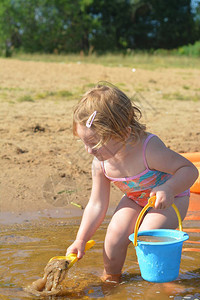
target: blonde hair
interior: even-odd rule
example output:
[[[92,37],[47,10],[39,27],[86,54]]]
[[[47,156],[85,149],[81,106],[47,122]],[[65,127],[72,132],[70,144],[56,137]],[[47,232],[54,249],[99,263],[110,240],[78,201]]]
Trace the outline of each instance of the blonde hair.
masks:
[[[95,111],[97,112],[95,117],[92,123],[91,128],[95,130],[101,138],[101,142],[104,143],[111,137],[121,141],[125,141],[127,136],[127,128],[130,127],[131,129],[131,136],[135,142],[140,136],[144,134],[146,127],[145,125],[139,123],[139,120],[142,115],[140,109],[134,105],[128,97],[120,90],[116,87],[110,84],[99,84],[91,89],[86,93],[85,93],[80,101],[77,105],[74,110],[73,121],[73,131],[74,135],[77,135],[76,128],[77,123],[85,126],[88,119]]]

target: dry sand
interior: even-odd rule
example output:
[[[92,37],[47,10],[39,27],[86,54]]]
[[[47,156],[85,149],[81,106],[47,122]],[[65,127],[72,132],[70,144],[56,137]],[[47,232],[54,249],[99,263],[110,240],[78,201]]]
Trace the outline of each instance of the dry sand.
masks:
[[[71,202],[77,203],[84,207],[87,203],[91,187],[91,172],[90,168],[91,158],[85,151],[81,144],[73,139],[72,130],[72,114],[73,108],[82,93],[86,91],[88,87],[100,80],[106,80],[117,85],[131,97],[137,92],[137,104],[141,107],[143,114],[143,121],[147,126],[148,131],[155,133],[172,149],[178,152],[191,152],[200,151],[200,101],[193,101],[200,98],[200,70],[192,69],[167,69],[147,70],[139,69],[134,72],[129,68],[119,67],[106,67],[99,65],[72,63],[49,63],[0,59],[0,133],[1,137],[0,160],[1,171],[0,176],[1,189],[0,194],[0,205],[1,217],[7,218],[14,214],[26,214],[25,218],[30,219],[35,213],[50,216],[56,213],[65,216],[72,213],[72,208],[76,208]],[[111,206],[118,202],[121,193],[112,187]],[[65,97],[69,91],[72,94]]]

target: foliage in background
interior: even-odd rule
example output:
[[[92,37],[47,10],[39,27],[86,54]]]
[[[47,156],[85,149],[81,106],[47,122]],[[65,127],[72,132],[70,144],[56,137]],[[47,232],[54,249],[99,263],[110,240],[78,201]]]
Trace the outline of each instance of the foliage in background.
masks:
[[[172,49],[183,45],[192,44],[200,38],[200,21],[198,16],[200,8],[200,4],[196,9],[195,14],[191,8],[191,0],[169,0],[165,1],[157,0],[61,0],[1,0],[0,5],[0,54],[7,56],[11,56],[14,51],[21,50],[27,53],[81,53],[90,54],[93,52],[100,53],[120,51],[130,52],[136,49],[147,50],[153,50],[161,48],[166,49]]]
[[[173,52],[179,55],[184,55],[196,57],[200,57],[200,41],[196,41],[198,42],[194,42],[196,43],[192,45],[190,44],[186,46],[179,47],[178,50],[176,50]]]

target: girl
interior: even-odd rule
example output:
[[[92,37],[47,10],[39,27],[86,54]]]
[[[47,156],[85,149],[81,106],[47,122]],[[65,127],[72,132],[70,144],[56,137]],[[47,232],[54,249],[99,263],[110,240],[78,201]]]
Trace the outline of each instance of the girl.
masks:
[[[105,239],[103,254],[104,262],[104,270],[102,280],[120,282],[121,273],[129,243],[129,236],[134,230],[135,223],[140,212],[147,203],[149,197],[156,195],[155,207],[150,210],[143,219],[140,230],[147,230],[161,228],[168,228],[175,229],[178,225],[177,217],[170,204],[175,203],[183,220],[186,215],[189,203],[189,189],[198,176],[198,172],[192,163],[180,155],[167,148],[157,136],[145,131],[145,126],[139,122],[140,111],[121,90],[111,85],[98,85],[85,94],[75,109],[73,121],[73,131],[83,142],[88,153],[94,156],[92,167],[92,175],[93,181],[90,199],[85,209],[76,239],[67,250],[67,254],[76,253],[79,259],[83,257],[86,242],[91,238],[104,219],[109,205],[110,182],[112,182],[122,190],[124,194],[116,209],[108,227]]]

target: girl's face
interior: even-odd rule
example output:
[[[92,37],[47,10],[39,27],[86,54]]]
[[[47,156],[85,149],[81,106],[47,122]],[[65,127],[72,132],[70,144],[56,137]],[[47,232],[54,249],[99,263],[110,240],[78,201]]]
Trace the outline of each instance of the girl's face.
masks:
[[[108,159],[113,157],[123,146],[123,143],[111,138],[106,143],[102,145],[98,145],[99,141],[100,141],[100,137],[95,131],[90,128],[88,128],[85,126],[78,124],[77,125],[77,133],[80,138],[84,144],[85,148],[88,153],[93,155],[100,161],[108,160]]]

